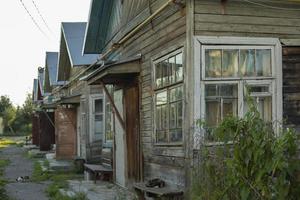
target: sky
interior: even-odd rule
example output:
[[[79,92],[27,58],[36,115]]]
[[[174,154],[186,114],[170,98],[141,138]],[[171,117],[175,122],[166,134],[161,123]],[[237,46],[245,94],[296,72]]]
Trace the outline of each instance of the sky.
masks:
[[[86,22],[88,18],[90,0],[1,0],[0,5],[0,95],[7,95],[15,105],[22,105],[28,92],[32,93],[33,79],[37,77],[37,70],[39,66],[44,67],[45,63],[45,51],[58,51],[59,47],[61,22]],[[21,3],[22,1],[42,31],[36,26],[29,15],[23,7]]]

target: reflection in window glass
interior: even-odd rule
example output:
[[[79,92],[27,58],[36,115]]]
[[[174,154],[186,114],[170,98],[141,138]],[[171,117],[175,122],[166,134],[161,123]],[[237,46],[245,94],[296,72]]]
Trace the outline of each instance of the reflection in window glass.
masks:
[[[255,69],[254,65],[255,61],[255,51],[254,49],[250,49],[248,50],[240,50],[240,71],[242,76],[254,76],[255,74]]]
[[[167,102],[167,91],[162,91],[164,92],[157,93],[156,98],[156,104],[159,105],[166,104]]]
[[[256,50],[256,70],[257,76],[270,76],[271,74],[271,50],[269,49],[260,49]]]
[[[95,100],[95,112],[98,113],[102,113],[103,111],[103,100],[102,99],[99,99]]]
[[[168,61],[169,63],[169,74],[170,74],[169,78],[170,84],[174,83],[176,82],[175,75],[176,72],[175,69],[176,71],[175,67],[176,69],[175,57],[171,57],[171,59],[170,57]]]
[[[227,84],[223,85],[213,84],[207,84],[205,87],[205,92],[206,114],[206,121],[208,125],[208,126],[213,127],[217,125],[227,116],[236,116],[237,114],[238,106],[238,102],[237,98],[238,94],[238,88],[236,84]]]
[[[264,97],[252,96],[255,100],[255,101],[257,108],[258,112],[259,112],[262,119],[266,122],[271,122],[272,120],[272,100],[271,96]],[[248,110],[249,109],[246,100],[244,103],[244,112],[245,114]]]
[[[169,65],[168,60],[163,61],[161,62],[162,72],[162,86],[164,86],[168,85],[169,81]]]
[[[181,53],[177,55],[176,56],[176,70],[175,68],[176,74],[176,82],[184,80],[183,79],[183,66],[182,53]]]
[[[220,50],[216,50],[210,49],[205,51],[205,65],[206,73],[205,71],[206,77],[221,77],[221,64],[222,56],[221,58],[222,51]]]
[[[222,77],[236,77],[238,74],[238,50],[223,50],[223,54],[222,71]]]
[[[156,71],[156,87],[162,87],[162,67],[161,63],[157,63],[156,66],[155,73]]]

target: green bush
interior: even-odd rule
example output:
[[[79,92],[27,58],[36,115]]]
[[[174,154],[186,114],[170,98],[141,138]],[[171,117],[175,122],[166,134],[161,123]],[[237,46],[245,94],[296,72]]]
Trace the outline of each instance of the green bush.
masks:
[[[240,200],[252,200],[256,199],[277,200],[291,200],[300,198],[300,184],[297,175],[299,172],[299,162],[297,158],[297,138],[295,132],[289,128],[276,131],[277,135],[273,130],[274,124],[267,123],[262,120],[259,113],[256,108],[255,104],[249,99],[249,111],[244,118],[230,117],[226,118],[219,126],[213,129],[207,129],[203,123],[199,123],[203,129],[209,130],[210,139],[219,143],[209,146],[204,140],[199,151],[199,158],[197,167],[195,163],[194,178],[192,192],[192,199],[208,199],[217,200],[221,199]]]

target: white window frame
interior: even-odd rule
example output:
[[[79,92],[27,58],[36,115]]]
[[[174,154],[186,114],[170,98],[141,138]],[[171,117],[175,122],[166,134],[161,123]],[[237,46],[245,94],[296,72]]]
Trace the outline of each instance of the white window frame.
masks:
[[[90,110],[89,115],[90,121],[89,125],[90,125],[89,131],[90,135],[89,140],[91,142],[93,142],[95,138],[95,105],[95,101],[101,99],[103,102],[103,114],[102,112],[103,118],[103,128],[102,143],[104,142],[105,120],[105,96],[101,94],[92,94],[94,95],[90,95],[90,101],[89,108]]]
[[[205,119],[205,83],[217,84],[228,83],[238,83],[238,107],[243,105],[243,88],[245,84],[254,84],[261,85],[270,84],[270,88],[272,95],[272,122],[278,122],[276,125],[275,130],[277,134],[282,120],[282,48],[279,39],[275,38],[240,37],[226,37],[204,36],[195,36],[194,39],[194,120],[195,122],[200,119]],[[222,47],[227,47],[224,49],[264,49],[268,48],[271,49],[271,53],[272,75],[269,77],[245,77],[241,78],[239,77],[209,78],[205,77],[205,49],[222,49]],[[194,133],[194,147],[198,149],[196,142],[205,135],[202,133]],[[243,107],[239,109],[238,117],[243,116]]]

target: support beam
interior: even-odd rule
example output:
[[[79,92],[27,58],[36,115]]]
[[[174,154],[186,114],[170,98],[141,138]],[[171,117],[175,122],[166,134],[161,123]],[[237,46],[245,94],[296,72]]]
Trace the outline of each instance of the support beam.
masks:
[[[117,108],[116,107],[112,98],[104,83],[101,80],[99,81],[103,88],[108,98],[110,103],[111,103],[113,109],[116,114],[117,118],[121,125],[124,131],[126,132],[125,124]]]

